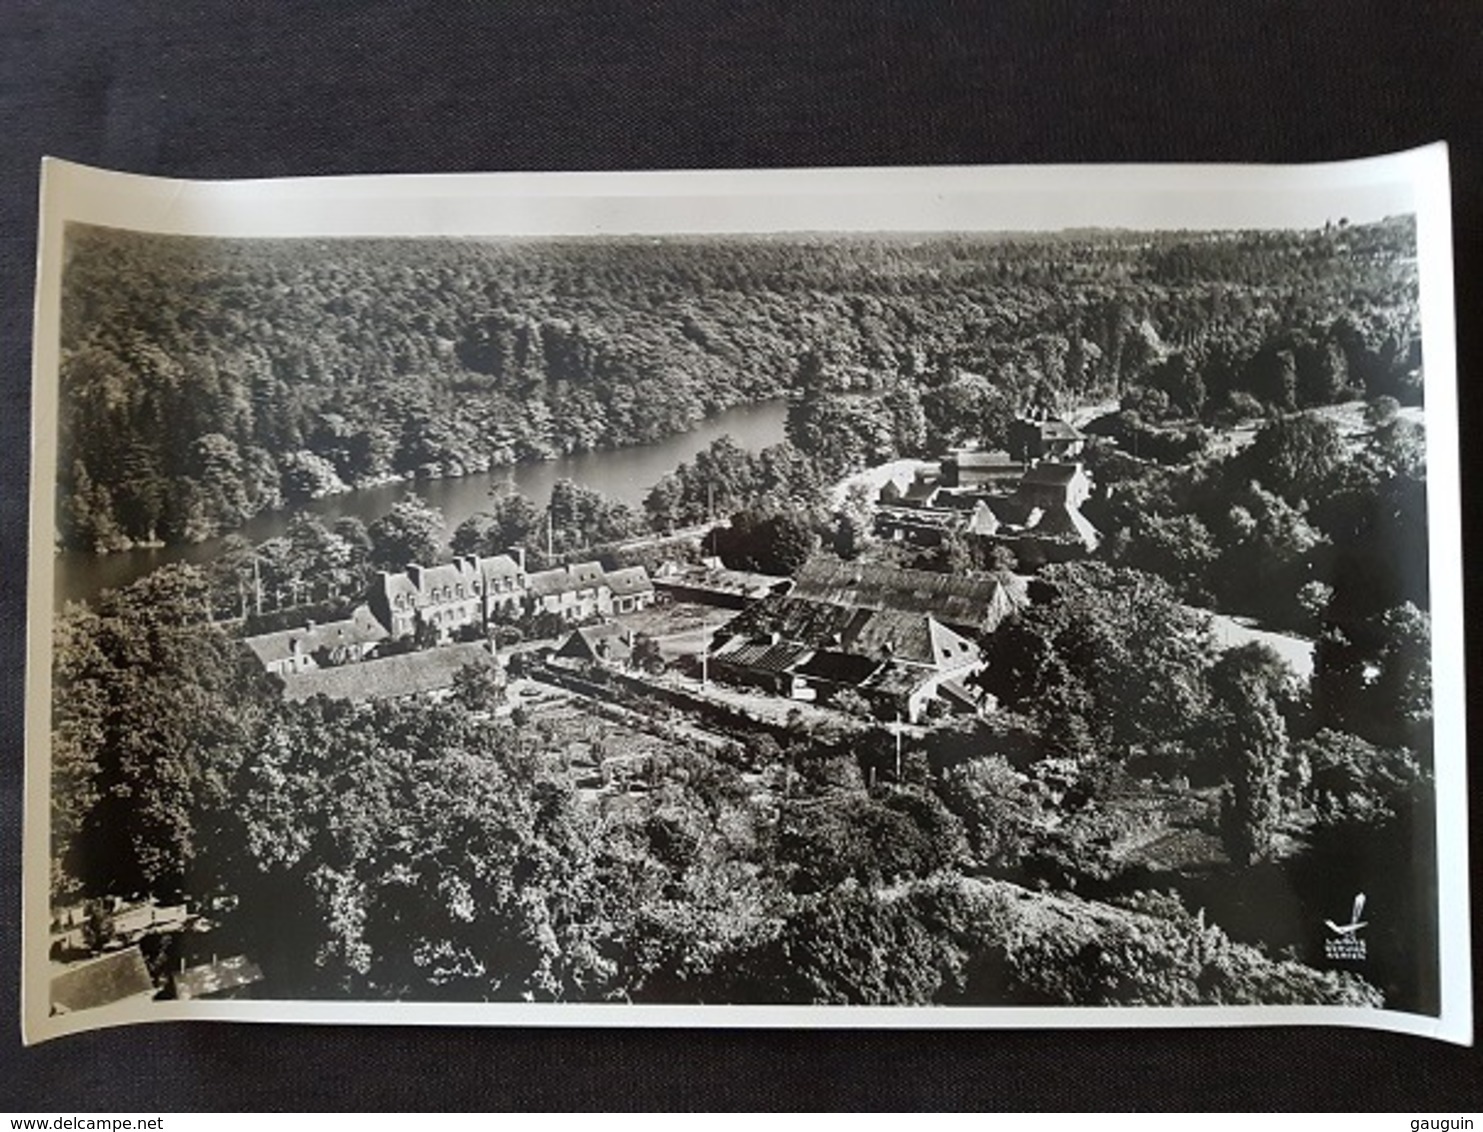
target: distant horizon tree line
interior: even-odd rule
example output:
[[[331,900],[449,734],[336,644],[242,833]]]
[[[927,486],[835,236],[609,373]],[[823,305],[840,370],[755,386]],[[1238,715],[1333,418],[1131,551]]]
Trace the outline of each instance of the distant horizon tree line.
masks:
[[[1110,232],[1078,238],[710,242],[604,247],[556,241],[517,246],[397,241],[203,241],[78,227],[72,234],[63,304],[58,530],[63,547],[94,550],[196,542],[234,530],[253,515],[389,477],[450,477],[503,464],[656,440],[686,430],[717,410],[792,393],[788,438],[827,479],[861,463],[972,439],[992,445],[1012,413],[1147,390],[1140,412],[1214,419],[1222,413],[1282,412],[1363,392],[1414,404],[1420,396],[1413,223],[1405,218],[1336,232],[1253,233],[1222,241],[1194,234],[1157,234],[1136,242]]]

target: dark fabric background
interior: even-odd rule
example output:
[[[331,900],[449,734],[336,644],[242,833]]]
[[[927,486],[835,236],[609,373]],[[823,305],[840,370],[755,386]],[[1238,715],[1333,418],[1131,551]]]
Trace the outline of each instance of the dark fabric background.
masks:
[[[835,165],[975,162],[1292,161],[1348,158],[1443,139],[1451,142],[1464,437],[1478,433],[1481,404],[1469,384],[1483,362],[1483,10],[1475,0],[1373,3],[1010,0],[990,5],[913,2],[802,6],[789,3],[289,3],[2,0],[0,25],[0,722],[0,1107],[51,1111],[252,1108],[734,1107],[1479,1109],[1483,1104],[1479,1054],[1415,1039],[1338,1030],[1185,1032],[620,1032],[197,1025],[141,1027],[81,1036],[24,1051],[18,1042],[17,971],[29,350],[37,169],[43,153],[143,173],[196,177],[249,177],[367,172]],[[1466,513],[1478,513],[1479,447],[1464,440]],[[1470,576],[1481,560],[1469,535]]]

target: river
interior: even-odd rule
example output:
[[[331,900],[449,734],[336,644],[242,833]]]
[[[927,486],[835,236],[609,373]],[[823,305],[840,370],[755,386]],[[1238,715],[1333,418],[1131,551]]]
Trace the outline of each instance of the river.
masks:
[[[466,477],[394,483],[308,502],[300,507],[259,515],[234,532],[256,543],[282,535],[298,510],[319,514],[330,520],[355,515],[369,524],[387,512],[395,503],[413,491],[443,512],[449,532],[469,516],[488,507],[493,489],[504,490],[512,480],[516,489],[544,507],[557,480],[566,478],[639,508],[651,487],[666,473],[689,460],[722,436],[729,435],[743,448],[754,452],[783,440],[787,401],[781,399],[727,410],[703,421],[695,430],[649,445],[586,453],[545,462],[502,467]],[[105,589],[121,587],[157,567],[172,562],[208,563],[220,550],[221,538],[192,545],[134,549],[104,556],[72,551],[57,555],[54,603],[58,608],[67,600],[87,600]]]

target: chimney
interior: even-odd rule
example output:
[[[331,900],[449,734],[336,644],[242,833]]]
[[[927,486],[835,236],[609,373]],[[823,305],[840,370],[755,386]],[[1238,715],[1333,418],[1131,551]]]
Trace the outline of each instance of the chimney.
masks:
[[[414,586],[420,591],[423,585],[423,577],[424,569],[421,565],[414,563],[410,563],[406,568],[406,574]]]
[[[521,572],[526,571],[526,554],[524,546],[516,546],[510,548],[508,552],[517,564]]]

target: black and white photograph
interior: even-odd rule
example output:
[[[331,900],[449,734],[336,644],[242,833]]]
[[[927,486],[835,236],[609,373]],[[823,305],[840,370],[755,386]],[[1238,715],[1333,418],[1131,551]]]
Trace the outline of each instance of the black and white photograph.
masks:
[[[28,1042],[107,1024],[183,1018],[564,1025],[1013,1026],[1348,1024],[1470,1042],[1457,429],[1445,149],[1326,166],[981,168],[171,182],[50,163],[45,171],[36,347],[27,740],[25,1031]]]

